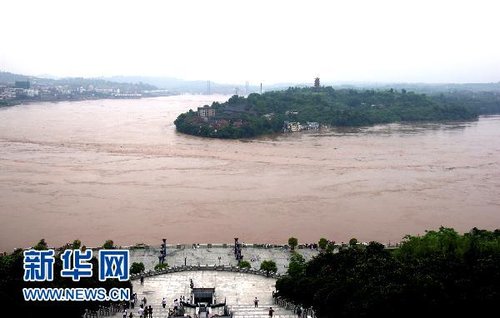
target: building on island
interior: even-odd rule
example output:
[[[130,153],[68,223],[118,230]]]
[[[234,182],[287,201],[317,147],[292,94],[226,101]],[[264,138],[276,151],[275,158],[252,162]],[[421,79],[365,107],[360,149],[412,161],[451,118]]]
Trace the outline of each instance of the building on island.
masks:
[[[202,107],[198,107],[197,113],[198,111],[198,116],[202,118],[207,119],[215,116],[216,111],[212,108],[207,105],[206,105]]]
[[[283,132],[298,132],[304,130],[319,130],[320,126],[321,125],[317,122],[308,122],[304,125],[299,122],[296,122],[284,121],[283,130]]]
[[[320,126],[321,125],[317,122],[311,122],[307,121],[306,124],[305,129],[310,130],[319,130]]]
[[[298,122],[292,122],[286,121],[284,122],[283,131],[286,132],[297,132],[302,130],[302,125]]]

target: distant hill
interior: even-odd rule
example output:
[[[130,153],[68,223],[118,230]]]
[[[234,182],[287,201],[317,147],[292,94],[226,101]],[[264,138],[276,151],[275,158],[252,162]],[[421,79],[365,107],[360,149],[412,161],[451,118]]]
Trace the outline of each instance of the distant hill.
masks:
[[[24,81],[29,80],[33,85],[66,86],[73,88],[83,87],[85,88],[91,85],[96,88],[119,88],[124,91],[135,91],[154,90],[158,89],[156,86],[140,82],[128,81],[114,81],[97,78],[72,77],[55,79],[56,78],[46,78],[12,73],[8,72],[0,72],[0,84],[12,85],[17,81]]]
[[[24,81],[29,80],[31,81],[36,80],[40,80],[37,77],[24,75],[11,73],[9,72],[0,72],[0,84],[12,84],[16,82],[14,81]]]

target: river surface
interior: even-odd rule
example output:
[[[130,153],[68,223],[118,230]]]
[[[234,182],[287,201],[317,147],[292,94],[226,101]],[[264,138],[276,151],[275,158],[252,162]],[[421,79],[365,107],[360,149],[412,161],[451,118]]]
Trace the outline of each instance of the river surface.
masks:
[[[234,236],[245,242],[286,242],[289,236],[299,237],[299,242],[317,242],[321,236],[343,243],[354,237],[361,241],[377,240],[383,243],[400,241],[405,234],[423,234],[425,230],[446,226],[464,232],[475,226],[487,229],[500,228],[500,116],[482,117],[475,122],[440,124],[391,124],[359,129],[342,129],[319,133],[298,133],[248,140],[223,140],[205,139],[176,133],[173,121],[180,113],[215,100],[224,101],[228,96],[192,96],[187,95],[137,100],[103,100],[31,104],[0,109],[0,251],[9,251],[16,247],[29,247],[44,237],[51,246],[58,246],[78,238],[88,246],[97,246],[110,238],[120,245],[142,243],[159,244],[164,237],[171,243],[231,242]]]

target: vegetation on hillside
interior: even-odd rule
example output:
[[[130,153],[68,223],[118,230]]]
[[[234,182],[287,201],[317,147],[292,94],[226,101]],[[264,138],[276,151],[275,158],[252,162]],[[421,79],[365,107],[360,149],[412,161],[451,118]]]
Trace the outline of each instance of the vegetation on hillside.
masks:
[[[441,227],[438,231],[429,231],[423,236],[406,236],[400,248],[390,251],[381,244],[373,241],[367,246],[356,244],[341,248],[338,253],[323,252],[307,263],[296,257],[291,258],[288,275],[278,280],[276,286],[279,296],[300,305],[314,308],[319,317],[461,317],[465,316],[478,317],[484,314],[496,312],[500,299],[500,230],[488,231],[475,228],[461,236],[454,229]]]
[[[282,131],[284,121],[301,122],[317,122],[323,125],[332,126],[363,126],[383,123],[400,122],[469,120],[477,118],[477,106],[468,99],[454,98],[442,95],[432,97],[424,94],[418,94],[404,90],[398,91],[391,89],[382,91],[376,90],[334,89],[330,87],[318,88],[292,88],[282,91],[274,91],[261,94],[251,94],[246,98],[234,95],[225,103],[214,102],[210,107],[215,110],[215,116],[210,118],[203,118],[194,111],[180,114],[174,122],[178,131],[189,134],[207,137],[224,138],[242,138],[274,133]]]
[[[7,72],[0,72],[0,83],[8,84],[12,84],[16,81],[29,81],[33,84],[55,86],[67,86],[72,89],[77,89],[81,87],[87,88],[90,85],[97,88],[118,88],[123,92],[135,92],[147,90],[153,90],[158,89],[156,86],[141,82],[132,82],[114,81],[98,78],[94,78],[72,77],[56,79],[31,76],[24,75]]]

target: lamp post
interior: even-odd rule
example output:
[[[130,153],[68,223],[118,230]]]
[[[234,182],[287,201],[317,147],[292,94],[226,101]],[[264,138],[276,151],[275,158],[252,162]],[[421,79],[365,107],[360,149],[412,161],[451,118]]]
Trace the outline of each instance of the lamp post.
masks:
[[[164,263],[166,256],[166,240],[165,238],[161,240],[164,242],[161,244],[160,253],[159,257],[158,255],[160,265],[161,264],[165,264]]]
[[[235,256],[237,255],[238,247],[239,242],[238,244],[238,238],[234,238],[235,242],[234,248],[234,252]]]
[[[240,262],[243,258],[242,254],[241,253],[241,245],[238,241],[238,238],[234,238],[235,240],[235,252],[234,250],[236,260],[238,261],[238,264],[240,264]]]

